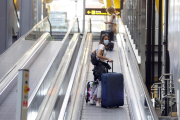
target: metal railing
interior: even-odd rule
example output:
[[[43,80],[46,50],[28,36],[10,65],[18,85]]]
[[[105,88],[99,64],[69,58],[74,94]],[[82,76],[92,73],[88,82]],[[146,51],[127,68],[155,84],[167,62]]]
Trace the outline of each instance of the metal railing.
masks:
[[[130,74],[135,81],[133,81],[133,86],[134,86],[136,90],[135,90],[137,102],[140,112],[141,116],[141,119],[146,119],[143,117],[146,112],[145,110],[144,112],[144,106],[141,105],[145,105],[146,107],[145,103],[147,103],[147,107],[149,108],[149,111],[153,120],[158,120],[158,118],[154,108],[153,107],[149,94],[147,90],[147,88],[145,84],[139,69],[139,67],[136,61],[136,58],[131,45],[129,39],[127,35],[128,34],[121,20],[121,24],[124,30],[123,31],[123,32],[125,36],[123,37],[126,37],[126,42],[123,41],[125,45],[124,52],[127,64]],[[140,97],[142,97],[142,99],[141,101],[139,97],[138,99],[138,95]],[[144,95],[145,100],[144,101],[142,95],[143,97]],[[145,118],[148,119],[147,117],[150,117],[150,116],[148,116]],[[122,37],[121,39],[123,40],[124,38]],[[130,57],[131,55],[131,59],[129,59]]]
[[[168,87],[169,91],[168,89],[168,94],[172,94],[173,88],[174,90],[173,83],[172,74],[164,74],[159,78],[159,82],[160,81],[162,82],[155,83],[152,85],[151,90],[151,91],[155,91],[155,93],[153,92],[151,92],[152,96],[153,99],[155,94],[156,95],[157,95],[159,99],[161,99],[165,96],[165,92],[166,86],[165,85],[165,81],[169,81],[169,89]],[[163,78],[167,76],[168,76],[170,77],[168,78]]]
[[[42,31],[41,35],[37,36],[36,37],[35,39],[37,40],[43,33],[47,32],[51,33],[51,27],[48,17],[46,17],[38,23],[29,31],[24,35],[19,38],[13,45],[2,54],[1,53],[0,58],[4,55],[11,49],[21,41],[23,40],[27,40],[26,39],[30,34],[34,34],[35,31],[40,32],[36,30],[38,27],[43,26],[43,24],[49,25],[48,24],[50,25],[45,27],[47,28],[46,29],[42,29],[41,33]]]
[[[0,103],[5,99],[8,94],[13,88],[12,86],[15,86],[17,82],[17,77],[19,68],[20,69],[24,69],[22,68],[27,67],[31,65],[31,64],[37,56],[46,45],[48,40],[49,40],[48,37],[50,36],[49,33],[44,33],[39,39],[37,42],[38,43],[34,46],[28,51],[27,52],[18,62],[18,63],[14,65],[10,71],[1,79],[0,84]]]
[[[58,85],[53,83],[57,78],[59,74],[56,73],[61,72],[62,72],[62,65],[59,64],[65,63],[64,62],[68,59],[63,59],[64,54],[69,55],[69,53],[68,54],[64,52],[68,52],[70,51],[66,51],[66,50],[69,44],[70,40],[70,34],[75,33],[79,31],[78,24],[78,20],[79,19],[75,18],[72,23],[72,24],[68,29],[68,30],[61,43],[62,43],[61,48],[60,46],[56,53],[54,57],[51,62],[51,63],[47,68],[45,72],[41,78],[40,83],[37,85],[29,99],[28,110],[28,120],[33,118],[34,120],[38,115],[42,114],[43,109],[43,105],[44,107],[48,101],[48,99],[45,99],[50,95],[47,95],[48,91],[49,93],[51,92],[51,88],[49,88],[53,86],[54,85]],[[42,101],[38,101],[38,102],[42,104],[37,105],[37,101],[38,93],[39,91],[43,91],[43,89],[47,89],[46,90],[46,91],[42,97],[44,98],[42,99],[40,100]],[[43,85],[45,81],[49,83],[47,87],[45,88],[44,87]],[[52,70],[55,71],[52,73],[51,70],[52,72],[51,68],[52,66],[56,66],[56,69]],[[63,75],[60,77],[65,77],[63,72]],[[63,71],[64,71],[65,68],[63,68]],[[59,69],[58,67],[60,65],[60,67]],[[68,48],[69,50],[71,47]],[[35,107],[34,104],[36,104],[36,105]],[[72,41],[71,45],[73,43]],[[70,60],[69,58],[68,60]],[[49,73],[50,71],[51,73]],[[52,105],[51,107],[53,107]]]
[[[15,85],[16,81],[14,80],[18,73],[16,70],[20,69],[20,68],[25,66],[25,64],[26,64],[30,65],[31,63],[29,62],[32,58],[33,56],[33,59],[38,56],[35,56],[36,52],[38,52],[40,48],[44,49],[41,46],[45,43],[46,45],[45,41],[50,39],[51,41],[52,39],[50,34],[51,32],[51,26],[48,17],[46,17],[33,27],[29,32],[21,37],[5,52],[0,56],[0,58],[6,54],[11,49],[16,45],[27,38],[27,40],[29,40],[28,37],[32,35],[35,35],[35,39],[39,39],[34,44],[16,63],[14,65],[5,75],[0,81],[1,83],[3,82],[3,84],[1,84],[0,93],[1,94],[3,93],[3,97],[0,97],[0,101],[3,100],[8,94],[8,93],[12,87],[10,89],[6,86],[10,86],[11,83],[13,82],[14,85],[11,86],[14,86]],[[33,92],[29,98],[28,107],[28,108],[30,107],[42,84],[44,79],[49,71],[50,68],[54,62],[57,56],[58,53],[59,55],[59,51],[61,51],[63,46],[65,46],[64,43],[70,38],[68,37],[70,33],[73,33],[73,31],[78,31],[78,29],[73,29],[74,25],[77,24],[78,20],[77,17],[73,22],[73,23],[68,29],[68,31],[62,41],[62,46],[60,47],[59,48],[55,55],[50,64],[47,68],[40,81]],[[8,92],[4,92],[3,91],[8,88]],[[4,79],[8,78],[8,82]],[[13,74],[10,73],[14,70]],[[5,80],[5,84],[3,81]],[[38,34],[35,33],[38,32]],[[34,60],[30,61],[32,62]],[[4,85],[5,87],[5,88],[3,87]],[[46,32],[50,32],[48,33]],[[60,62],[59,60],[58,62]],[[6,93],[7,95],[5,95]]]
[[[89,19],[87,25],[88,23],[87,27],[88,26],[84,32],[83,37],[79,51],[75,64],[73,70],[70,80],[67,91],[65,96],[64,101],[62,105],[58,120],[64,120],[64,118],[66,114],[65,115],[67,108],[68,104],[72,90],[73,86],[73,83],[75,80],[77,69],[79,65],[80,62],[78,61],[82,60],[80,61],[84,60],[80,57],[82,57],[83,50],[84,51],[83,49],[85,45],[87,35],[89,28],[91,33],[91,19]]]
[[[36,36],[36,41],[28,51],[16,62],[12,66],[4,75],[0,80],[0,103],[5,99],[8,94],[12,89],[11,85],[12,86],[14,86],[16,83],[17,82],[16,79],[18,73],[18,69],[22,68],[26,66],[29,66],[30,64],[39,52],[40,51],[41,51],[46,44],[46,40],[49,40],[50,35],[47,33],[46,34],[47,29],[46,29],[38,36]],[[33,32],[39,27],[46,26],[46,28],[49,27],[49,31],[47,32],[50,32],[50,26],[48,21],[48,17],[47,17],[41,21],[36,25],[25,35],[21,37],[6,51],[0,56],[0,58],[4,56],[7,53],[19,43],[23,40],[26,40],[26,36],[27,38],[30,34],[34,34]],[[41,35],[44,34],[45,32],[45,35]],[[45,37],[45,38],[42,37],[46,36]],[[29,62],[30,60],[31,62]]]
[[[171,112],[170,112],[172,116],[172,107],[173,99],[176,99],[175,94],[173,92],[174,89],[173,78],[172,74],[163,74],[159,79],[160,82],[156,83],[153,84],[151,88],[151,92],[153,101],[153,106],[156,107],[156,104],[154,103],[158,102],[160,105],[158,106],[162,109],[160,110],[163,111],[165,107],[165,105],[163,101],[165,100],[165,98],[169,99],[171,103]],[[167,81],[167,86],[165,86],[165,84]],[[165,90],[167,90],[167,95],[165,91]]]
[[[26,40],[26,36],[27,37],[31,34],[35,34],[32,32],[37,31],[34,29],[36,29],[40,26],[42,25],[40,24],[44,24],[45,21],[49,23],[49,29],[50,27],[49,32],[51,32],[51,26],[49,22],[48,17],[47,17],[42,20],[36,25],[26,34],[18,39],[13,45],[0,56],[0,58],[3,56],[11,49],[21,41],[24,40]],[[12,67],[13,68],[9,69],[9,70],[0,80],[0,84],[10,73],[22,60],[23,58],[24,60],[24,58],[28,52],[29,50],[30,52],[32,48],[33,49],[34,46],[37,46],[35,45],[39,42],[37,40],[34,45],[28,50],[25,55],[20,58]],[[43,33],[47,32],[45,31],[40,34],[38,35],[40,36],[36,36],[36,40],[40,38]]]
[[[44,80],[40,82],[42,83],[38,84],[38,87],[37,85],[34,91],[30,97],[29,99],[28,108],[31,104],[31,103],[39,90],[41,85],[42,85],[43,81],[44,81],[45,77],[48,77],[46,76],[49,71],[49,70],[52,65],[53,64],[50,64],[47,69],[47,72],[46,70],[42,78],[40,79]],[[69,30],[66,34],[62,41],[63,43],[61,44],[65,44],[64,43],[67,39],[74,25],[78,20],[77,18],[76,18],[73,23],[69,29]],[[56,57],[52,59],[51,63],[53,63],[55,60],[60,51],[61,51],[62,47],[60,47],[58,51],[56,53],[54,57]]]

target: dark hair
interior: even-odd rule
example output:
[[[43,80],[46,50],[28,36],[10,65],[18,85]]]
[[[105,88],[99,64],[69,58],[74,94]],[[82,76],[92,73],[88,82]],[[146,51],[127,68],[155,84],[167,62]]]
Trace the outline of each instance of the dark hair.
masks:
[[[105,44],[103,42],[105,37],[108,37],[109,39],[109,35],[106,33],[104,34],[102,34],[101,39],[99,43],[100,44]]]

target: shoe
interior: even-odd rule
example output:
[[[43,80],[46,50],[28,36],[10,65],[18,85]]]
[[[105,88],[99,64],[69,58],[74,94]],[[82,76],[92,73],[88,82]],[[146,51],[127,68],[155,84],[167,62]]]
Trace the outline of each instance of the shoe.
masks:
[[[95,103],[95,102],[92,98],[89,103],[89,104],[94,105]]]
[[[99,107],[101,107],[101,104],[97,102],[96,101],[96,106]]]

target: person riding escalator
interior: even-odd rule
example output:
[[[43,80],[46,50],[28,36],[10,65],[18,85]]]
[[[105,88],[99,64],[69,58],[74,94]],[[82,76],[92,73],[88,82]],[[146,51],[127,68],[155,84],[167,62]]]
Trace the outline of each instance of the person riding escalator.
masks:
[[[90,104],[94,104],[95,97],[97,96],[97,100],[96,105],[97,107],[101,107],[101,76],[103,73],[107,73],[107,69],[111,69],[111,68],[106,62],[105,64],[105,60],[110,61],[108,62],[113,62],[113,60],[109,58],[106,57],[107,51],[106,53],[106,48],[110,47],[109,46],[109,35],[107,34],[103,34],[100,41],[98,46],[96,50],[92,51],[96,54],[96,59],[98,60],[98,64],[94,66],[93,72],[94,78],[94,79],[98,84],[93,96],[91,100],[90,99]]]

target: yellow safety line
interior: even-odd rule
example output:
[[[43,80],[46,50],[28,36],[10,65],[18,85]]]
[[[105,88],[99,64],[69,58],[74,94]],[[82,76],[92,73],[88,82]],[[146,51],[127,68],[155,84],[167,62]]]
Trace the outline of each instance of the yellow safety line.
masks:
[[[164,13],[163,8],[163,0],[162,1],[162,18],[161,25],[162,23],[161,27],[162,26],[161,30],[163,30],[163,11]],[[158,12],[158,16],[159,14],[159,0],[156,0],[156,5]]]

